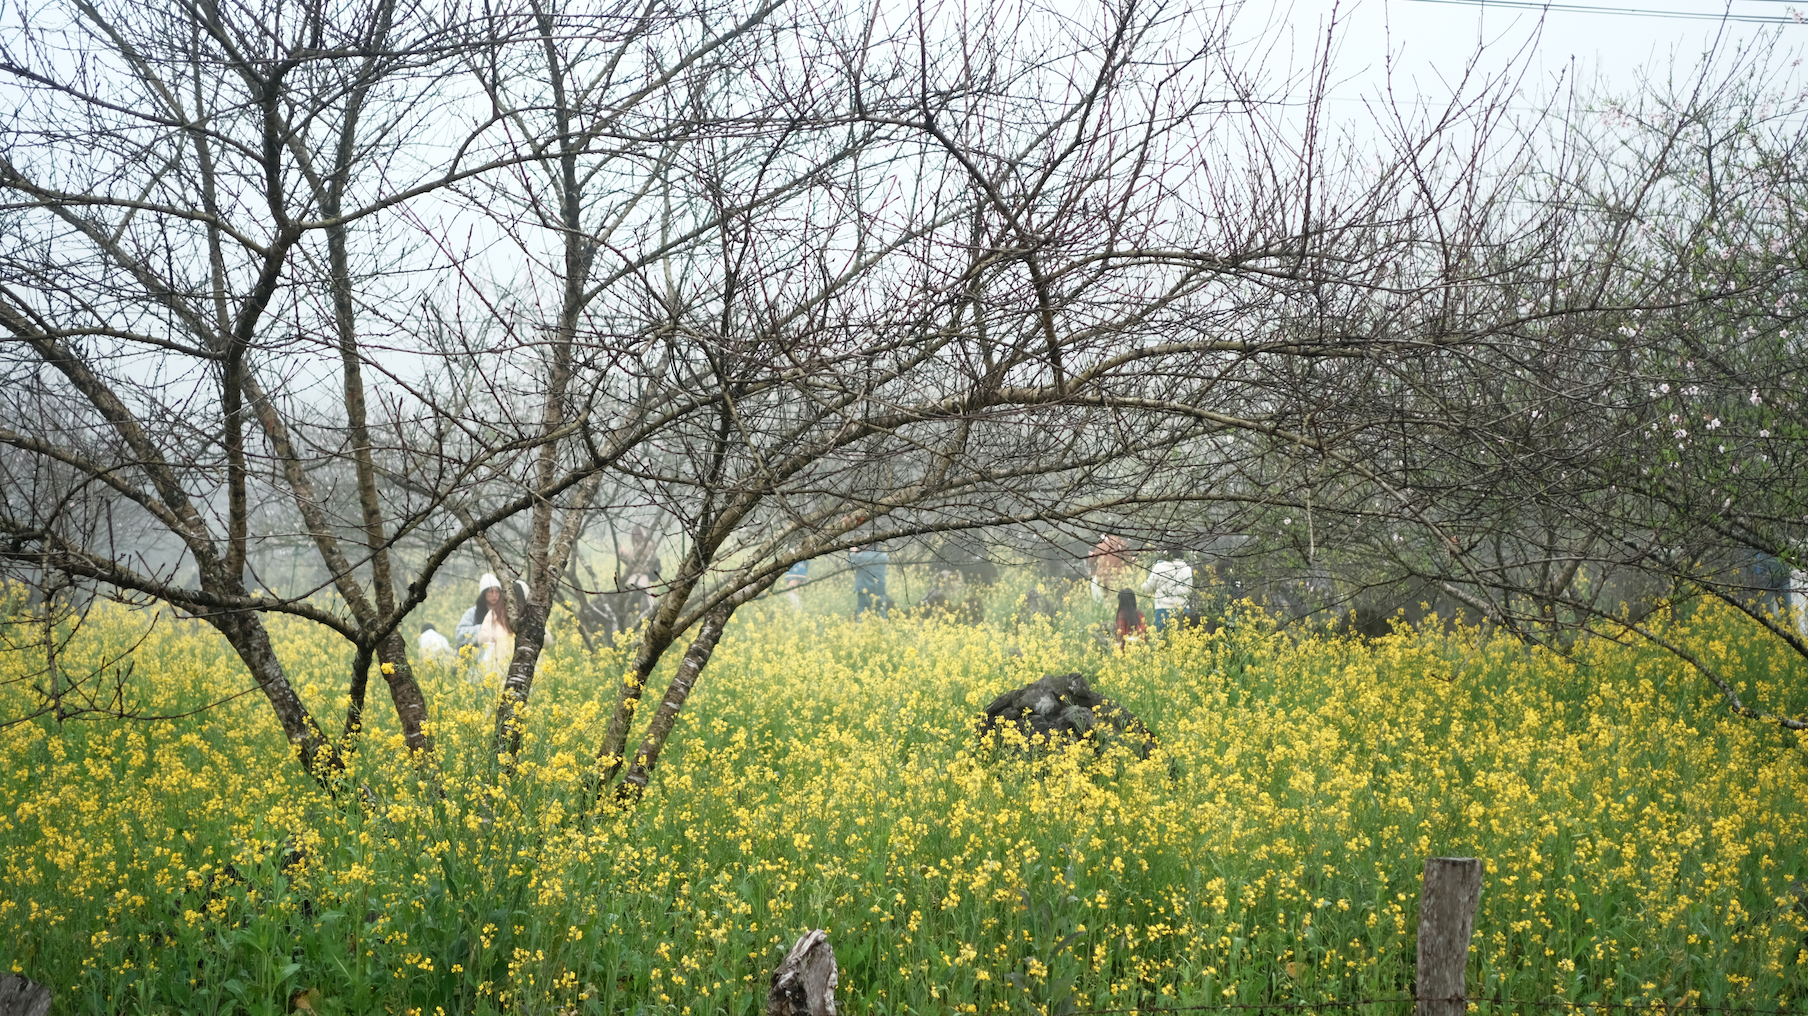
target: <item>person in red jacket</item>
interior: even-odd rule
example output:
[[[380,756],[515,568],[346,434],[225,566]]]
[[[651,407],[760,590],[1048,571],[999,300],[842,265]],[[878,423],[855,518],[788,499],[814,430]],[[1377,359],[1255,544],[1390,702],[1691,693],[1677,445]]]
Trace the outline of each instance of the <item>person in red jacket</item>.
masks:
[[[1106,594],[1117,589],[1135,556],[1128,542],[1113,534],[1105,533],[1089,555],[1092,567],[1091,590],[1095,602],[1101,601]]]
[[[1141,638],[1146,636],[1147,629],[1143,614],[1139,611],[1135,592],[1129,589],[1119,590],[1115,629],[1115,635],[1118,646],[1122,647],[1129,638]]]

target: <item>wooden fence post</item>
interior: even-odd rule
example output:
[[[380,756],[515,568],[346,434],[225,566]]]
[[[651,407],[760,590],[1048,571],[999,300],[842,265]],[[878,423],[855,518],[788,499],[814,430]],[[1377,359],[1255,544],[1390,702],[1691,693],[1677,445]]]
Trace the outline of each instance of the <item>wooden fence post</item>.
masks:
[[[52,993],[48,987],[19,976],[8,974],[0,977],[0,1016],[47,1016],[52,1000]]]
[[[767,1007],[767,1016],[838,1016],[833,995],[838,978],[835,959],[825,931],[813,930],[800,937],[783,961],[773,972]]]
[[[1465,972],[1469,942],[1472,934],[1482,886],[1483,863],[1477,858],[1428,858],[1425,864],[1418,921],[1416,979],[1417,1016],[1463,1016],[1466,1011]]]

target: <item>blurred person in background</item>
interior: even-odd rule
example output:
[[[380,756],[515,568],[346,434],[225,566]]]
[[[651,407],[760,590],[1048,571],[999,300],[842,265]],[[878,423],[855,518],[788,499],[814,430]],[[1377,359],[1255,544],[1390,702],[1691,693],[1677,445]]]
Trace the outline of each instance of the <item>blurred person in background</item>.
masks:
[[[787,598],[794,610],[801,611],[802,607],[801,596],[798,589],[808,581],[808,560],[795,562],[784,575]]]
[[[876,611],[880,617],[886,617],[889,598],[886,593],[886,576],[889,557],[882,544],[875,544],[853,548],[849,555],[849,562],[854,568],[854,582],[855,602],[854,617],[857,621],[865,612]]]
[[[1102,602],[1106,593],[1120,588],[1125,573],[1135,557],[1127,541],[1111,533],[1105,533],[1089,556],[1092,563],[1091,590],[1094,602]]]
[[[1193,570],[1185,561],[1179,548],[1169,547],[1163,549],[1142,587],[1144,591],[1151,593],[1155,609],[1154,627],[1159,631],[1165,628],[1170,617],[1178,617],[1183,614],[1193,591]]]
[[[423,662],[442,663],[450,662],[456,655],[450,643],[431,623],[423,624],[418,639],[418,646]]]
[[[1793,609],[1796,628],[1803,636],[1808,637],[1808,570],[1795,569],[1790,572],[1790,582],[1789,605]]]

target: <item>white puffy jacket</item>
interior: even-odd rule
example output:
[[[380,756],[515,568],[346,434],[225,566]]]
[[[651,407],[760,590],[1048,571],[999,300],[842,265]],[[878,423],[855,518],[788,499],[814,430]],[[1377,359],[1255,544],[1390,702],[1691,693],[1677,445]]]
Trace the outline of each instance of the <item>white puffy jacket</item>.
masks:
[[[1175,610],[1184,608],[1193,590],[1193,571],[1187,563],[1177,560],[1162,560],[1153,565],[1149,576],[1142,588],[1153,595],[1154,608],[1164,610]]]

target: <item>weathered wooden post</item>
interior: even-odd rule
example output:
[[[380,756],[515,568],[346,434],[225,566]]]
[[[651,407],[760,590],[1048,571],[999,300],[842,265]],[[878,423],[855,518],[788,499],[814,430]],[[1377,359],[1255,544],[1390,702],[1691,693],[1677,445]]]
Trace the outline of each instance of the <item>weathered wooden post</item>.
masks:
[[[1462,1016],[1466,1011],[1465,971],[1469,941],[1472,934],[1482,886],[1483,863],[1477,858],[1428,858],[1425,865],[1419,911],[1416,976],[1417,1016]]]
[[[19,976],[9,974],[0,976],[0,1016],[47,1016],[52,1000],[52,993],[48,987]]]
[[[836,963],[825,930],[813,930],[801,937],[773,973],[767,1008],[767,1016],[837,1016],[833,993],[838,979]]]

